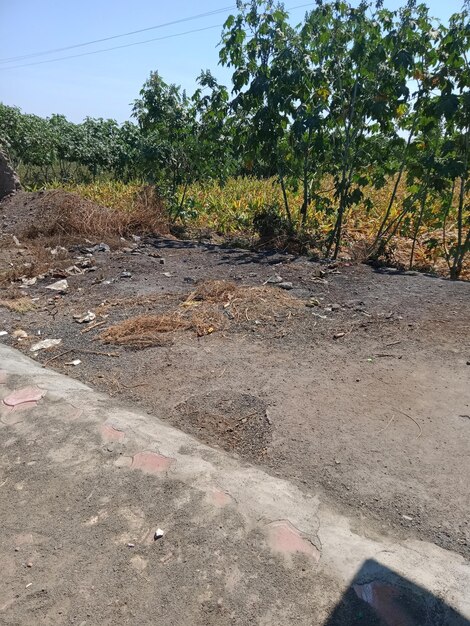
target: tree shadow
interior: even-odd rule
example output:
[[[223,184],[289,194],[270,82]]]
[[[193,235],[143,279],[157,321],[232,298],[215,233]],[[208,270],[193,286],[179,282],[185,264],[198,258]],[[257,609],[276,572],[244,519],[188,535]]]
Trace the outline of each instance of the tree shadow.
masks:
[[[392,570],[371,559],[364,562],[345,593],[324,626],[470,626],[470,622],[440,598],[420,586],[401,576]]]
[[[158,249],[173,249],[181,250],[198,249],[203,250],[209,253],[217,253],[221,257],[218,264],[241,265],[256,263],[260,264],[273,265],[294,259],[295,255],[274,250],[265,250],[259,251],[240,248],[231,248],[221,244],[217,244],[187,240],[176,240],[152,237],[147,237],[144,242]]]

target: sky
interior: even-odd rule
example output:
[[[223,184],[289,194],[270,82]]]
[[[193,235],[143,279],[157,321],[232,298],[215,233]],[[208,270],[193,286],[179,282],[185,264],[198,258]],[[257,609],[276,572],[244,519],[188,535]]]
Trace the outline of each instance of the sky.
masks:
[[[235,6],[235,0],[201,0],[197,3],[187,0],[111,0],[0,0],[0,102],[20,107],[24,112],[45,116],[60,112],[73,122],[80,122],[85,116],[111,118],[122,122],[131,117],[131,106],[151,71],[157,70],[166,82],[179,84],[192,94],[196,86],[196,79],[202,70],[209,69],[224,84],[230,84],[230,70],[218,66],[218,45],[223,22],[232,11],[227,7]],[[154,26],[226,8],[227,11],[101,43],[47,55],[4,63],[4,59],[60,48]],[[428,0],[432,15],[445,22],[451,13],[461,10],[462,0]],[[160,40],[106,52],[23,67],[16,66],[62,57],[168,36]],[[292,22],[300,21],[308,7],[302,7],[291,11]],[[285,0],[286,9],[306,4],[308,0]],[[393,10],[404,3],[397,0],[385,0],[385,6]],[[173,37],[194,29],[206,30]]]

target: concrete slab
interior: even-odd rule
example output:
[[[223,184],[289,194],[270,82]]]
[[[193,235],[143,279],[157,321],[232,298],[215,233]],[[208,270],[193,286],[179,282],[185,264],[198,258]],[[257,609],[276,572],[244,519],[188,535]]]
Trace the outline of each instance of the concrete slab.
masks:
[[[462,625],[470,625],[470,564],[462,557],[425,542],[376,535],[364,520],[350,519],[327,506],[318,493],[304,493],[290,483],[204,445],[153,416],[134,411],[76,381],[46,369],[12,349],[0,345],[0,447],[0,522],[3,530],[0,542],[0,623],[5,624],[206,624],[269,625],[311,624]],[[164,531],[163,537],[155,539],[157,527]]]

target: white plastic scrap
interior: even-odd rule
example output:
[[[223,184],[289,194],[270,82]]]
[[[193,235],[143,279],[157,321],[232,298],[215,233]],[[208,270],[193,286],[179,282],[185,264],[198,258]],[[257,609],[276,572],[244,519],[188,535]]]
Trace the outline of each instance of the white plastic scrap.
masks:
[[[65,363],[65,365],[70,366],[77,366],[82,363],[80,359],[75,359],[71,361]]]
[[[45,339],[31,346],[30,351],[32,352],[36,352],[40,350],[47,349],[54,347],[59,345],[62,341],[61,339]]]

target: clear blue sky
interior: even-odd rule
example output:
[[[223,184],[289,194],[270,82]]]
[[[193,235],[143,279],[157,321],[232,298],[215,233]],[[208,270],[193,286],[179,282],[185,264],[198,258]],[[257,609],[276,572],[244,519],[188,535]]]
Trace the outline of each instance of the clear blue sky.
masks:
[[[0,64],[0,100],[6,104],[19,106],[25,112],[46,116],[55,113],[62,113],[73,121],[81,121],[85,116],[114,118],[121,122],[129,118],[131,110],[130,104],[138,95],[139,90],[151,71],[157,69],[166,81],[177,83],[192,93],[195,87],[195,79],[202,69],[211,69],[218,78],[228,85],[230,72],[218,66],[217,44],[220,40],[221,27],[206,31],[98,54],[5,71],[6,64]],[[3,59],[71,45],[143,28],[230,6],[232,0],[202,0],[197,3],[187,0],[165,1],[143,0],[14,0],[0,0],[0,58]],[[228,12],[108,42],[9,64],[16,65],[115,46],[223,23]],[[443,20],[461,8],[462,0],[427,0],[433,15]],[[286,8],[304,4],[307,0],[285,0]],[[292,12],[293,21],[300,20],[306,9],[302,8]],[[386,6],[393,9],[402,4],[399,0],[386,0]]]

